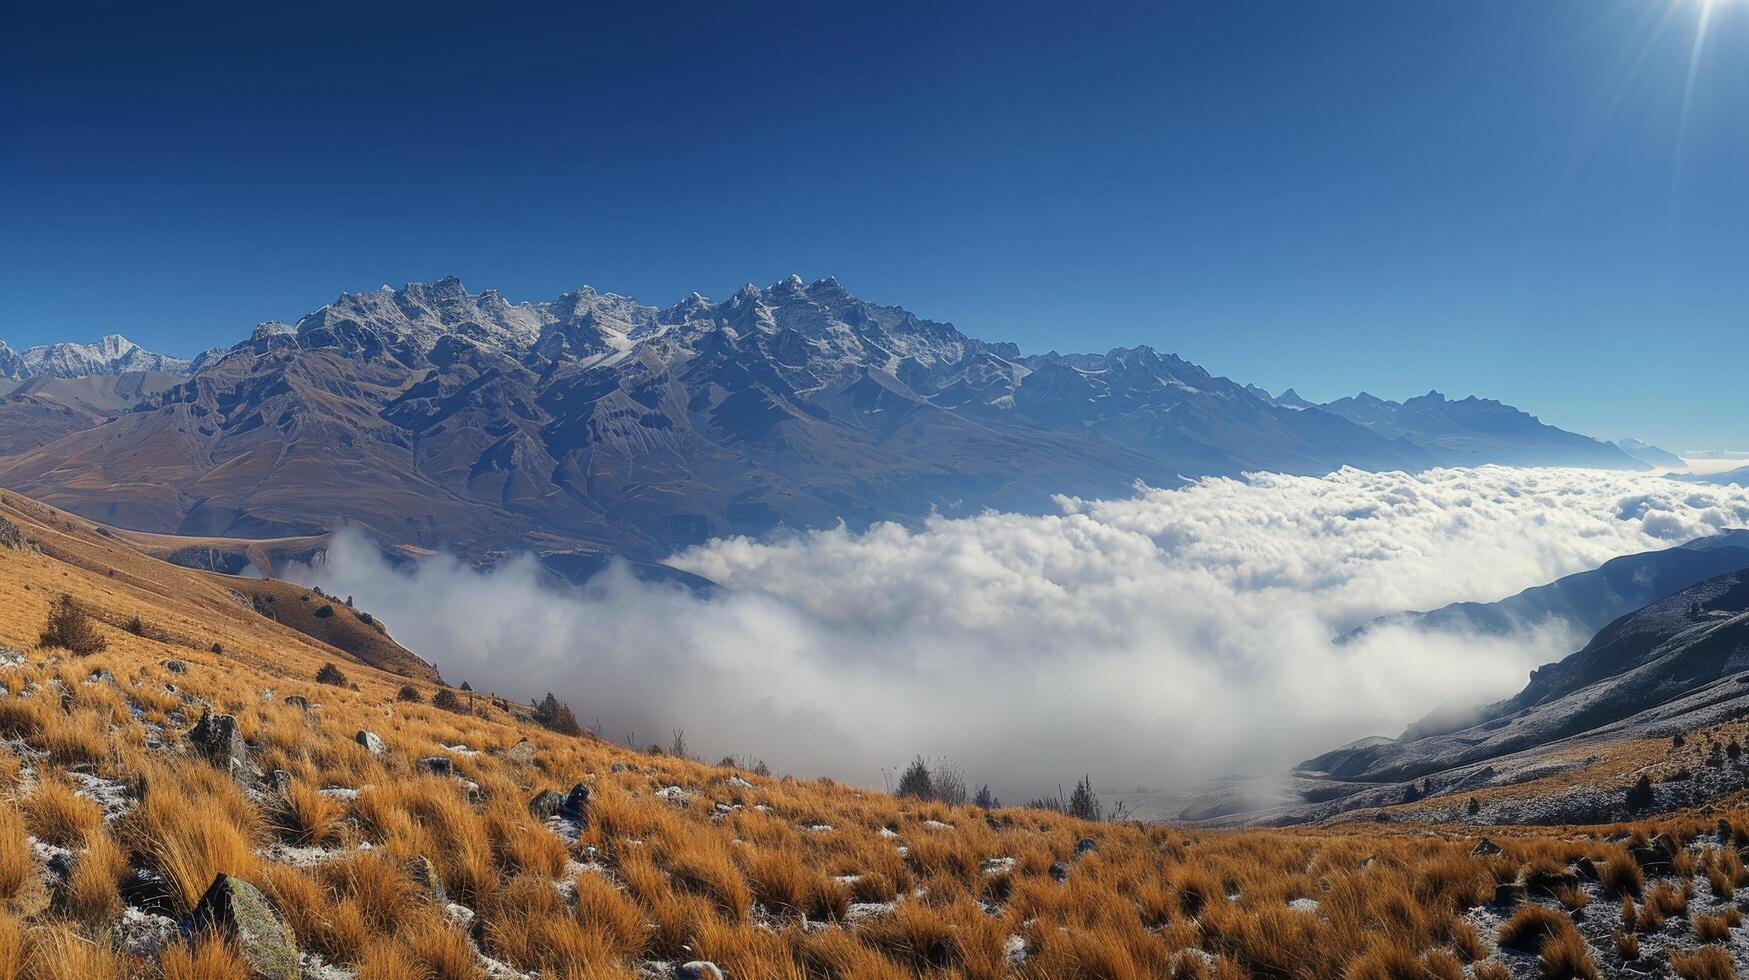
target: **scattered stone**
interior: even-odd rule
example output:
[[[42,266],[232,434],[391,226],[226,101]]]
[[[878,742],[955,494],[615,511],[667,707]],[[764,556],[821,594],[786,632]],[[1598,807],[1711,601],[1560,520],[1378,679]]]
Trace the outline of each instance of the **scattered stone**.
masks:
[[[186,663],[179,659],[170,659],[161,662],[161,665],[169,672],[180,675],[186,673],[187,669]]]
[[[1096,853],[1098,849],[1097,842],[1089,837],[1083,837],[1077,841],[1075,849],[1076,854],[1080,855],[1092,853]]]
[[[580,823],[584,820],[587,813],[591,792],[587,784],[578,781],[566,795],[559,811],[564,815]]]
[[[675,968],[673,976],[677,980],[724,980],[724,975],[720,968],[710,961],[692,961],[680,965]]]
[[[307,699],[300,695],[291,695],[284,698],[284,703],[288,706],[295,707],[307,713],[310,711],[310,704]]]
[[[465,796],[470,804],[478,803],[482,797],[481,787],[475,782],[463,778],[457,777],[462,786]]]
[[[247,749],[234,716],[214,713],[209,709],[188,735],[192,747],[215,764],[234,766],[245,764],[247,759]]]
[[[419,762],[420,768],[437,775],[450,776],[454,775],[454,769],[452,761],[446,756],[431,756],[423,758]]]
[[[261,891],[251,884],[237,877],[220,873],[200,900],[191,918],[196,929],[212,929],[230,937],[248,965],[252,975],[260,980],[298,980],[300,973],[300,959],[291,931],[277,916]]]
[[[71,880],[77,865],[77,859],[72,852],[64,850],[57,850],[47,859],[46,868],[57,884],[64,884]]]
[[[565,805],[566,798],[551,790],[544,789],[528,801],[528,808],[531,815],[538,820],[545,820],[559,814]]]
[[[621,773],[626,771],[626,767],[624,763],[615,761],[611,764],[610,771],[614,773]]]
[[[1067,863],[1060,861],[1052,863],[1049,868],[1049,873],[1052,879],[1059,882],[1065,881],[1068,875],[1069,869]]]
[[[282,769],[274,769],[269,776],[268,784],[274,791],[282,796],[288,792],[292,782],[292,778],[289,773]]]
[[[656,790],[654,795],[673,803],[682,803],[692,795],[682,788],[676,785]]]
[[[535,751],[531,743],[526,739],[522,739],[506,751],[506,758],[510,761],[519,765],[529,765],[534,761]]]
[[[1018,859],[1009,856],[986,859],[981,866],[981,871],[984,875],[995,876],[1011,873],[1016,865]]]
[[[125,954],[142,958],[155,957],[161,949],[180,938],[180,931],[175,920],[167,916],[150,913],[126,905],[111,930],[118,949]]]
[[[92,684],[106,683],[114,686],[117,683],[114,674],[106,668],[98,668],[90,673],[86,679],[85,683]]]
[[[434,864],[425,855],[419,854],[409,859],[406,865],[407,874],[421,892],[435,904],[443,906],[448,904],[448,898]]]
[[[355,736],[355,741],[373,754],[379,756],[386,752],[386,746],[380,736],[373,732],[365,730],[359,730]]]
[[[753,788],[754,784],[738,775],[731,775],[728,780],[730,784],[740,788],[749,789]]]
[[[1484,837],[1476,843],[1471,852],[1472,856],[1492,856],[1502,853],[1502,848],[1489,839]]]

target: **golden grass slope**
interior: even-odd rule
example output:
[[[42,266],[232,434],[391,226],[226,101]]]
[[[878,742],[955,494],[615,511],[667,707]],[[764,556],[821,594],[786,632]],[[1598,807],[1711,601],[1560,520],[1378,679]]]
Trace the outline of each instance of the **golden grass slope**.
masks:
[[[162,564],[119,546],[83,522],[5,494],[0,511],[41,542],[40,551],[0,549],[0,643],[25,655],[0,676],[0,978],[244,977],[247,951],[216,932],[150,934],[150,925],[185,918],[219,872],[259,886],[297,939],[312,975],[379,980],[521,976],[572,978],[667,975],[678,962],[708,959],[734,978],[1083,977],[1477,978],[1602,975],[1632,946],[1653,975],[1730,976],[1745,937],[1734,905],[1749,883],[1738,848],[1749,843],[1749,814],[1738,807],[1620,828],[1491,829],[1500,853],[1475,854],[1478,828],[1378,827],[1233,833],[1078,821],[1053,812],[925,804],[818,780],[775,779],[539,730],[515,707],[480,697],[465,714],[430,706],[431,683],[416,683],[427,704],[395,699],[406,678],[347,661],[354,689],[313,683],[334,649],[243,609],[215,578]],[[54,595],[64,592],[95,611],[141,616],[176,641],[104,626],[108,648],[85,658],[34,646]],[[236,718],[255,770],[235,774],[186,748],[201,700]],[[591,787],[585,825],[537,819],[527,805],[539,790]],[[43,866],[50,844],[75,859],[65,882]],[[387,750],[377,756],[354,739],[361,728],[380,734]],[[1607,937],[1594,943],[1574,923],[1578,910]],[[447,759],[456,776],[430,772],[432,757]],[[441,898],[420,872],[429,860]]]

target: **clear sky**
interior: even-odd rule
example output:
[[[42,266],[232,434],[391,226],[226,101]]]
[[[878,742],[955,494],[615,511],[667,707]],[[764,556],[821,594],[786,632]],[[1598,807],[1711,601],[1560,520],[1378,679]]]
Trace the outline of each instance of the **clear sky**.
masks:
[[[593,5],[431,4],[373,11],[306,3],[161,9],[44,4],[9,10],[0,44],[0,337],[17,346],[117,332],[173,354],[236,341],[259,319],[292,319],[346,291],[452,275],[518,299],[544,299],[584,282],[665,305],[694,290],[721,297],[743,282],[836,274],[855,292],[1036,351],[1153,343],[1241,380],[1325,399],[1364,388],[1385,396],[1481,392],[1596,436],[1638,435],[1679,448],[1749,446],[1749,0],[1391,0],[1097,4],[651,2]]]

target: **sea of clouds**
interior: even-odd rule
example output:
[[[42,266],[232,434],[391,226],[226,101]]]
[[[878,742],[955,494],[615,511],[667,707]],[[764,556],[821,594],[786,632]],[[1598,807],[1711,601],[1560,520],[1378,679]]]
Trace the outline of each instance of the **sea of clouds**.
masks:
[[[1486,467],[1410,474],[1344,470],[1322,478],[1263,474],[1149,490],[1121,500],[1059,499],[1061,513],[1044,516],[1001,513],[858,530],[827,529],[766,540],[722,539],[676,554],[669,563],[723,585],[714,596],[639,581],[617,566],[582,587],[553,587],[527,557],[481,571],[444,556],[394,568],[360,535],[338,536],[322,564],[293,573],[384,618],[398,640],[439,665],[447,679],[525,699],[552,690],[609,738],[664,743],[680,728],[698,754],[760,756],[778,770],[876,786],[915,754],[954,759],[974,786],[987,783],[1013,802],[1090,774],[1102,790],[1182,785],[1231,771],[1272,772],[1362,735],[1393,734],[1440,703],[1489,701],[1517,690],[1530,668],[1572,652],[1586,639],[1554,624],[1491,640],[1387,628],[1340,647],[1332,637],[1381,613],[1502,597],[1614,558],[1749,524],[1749,490],[1598,471]]]

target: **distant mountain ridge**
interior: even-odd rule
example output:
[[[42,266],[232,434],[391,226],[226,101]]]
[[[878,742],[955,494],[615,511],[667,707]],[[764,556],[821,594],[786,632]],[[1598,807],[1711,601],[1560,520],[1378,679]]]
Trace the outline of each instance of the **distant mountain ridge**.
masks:
[[[1385,400],[1365,392],[1327,403],[1319,407],[1387,438],[1404,439],[1437,453],[1448,464],[1556,465],[1614,469],[1650,469],[1647,462],[1632,455],[1619,446],[1553,427],[1510,405],[1474,396],[1453,400],[1436,391],[1401,402]]]
[[[1408,625],[1419,629],[1495,637],[1552,623],[1589,636],[1621,615],[1723,572],[1749,568],[1749,529],[1729,529],[1673,547],[1614,558],[1593,570],[1576,573],[1494,602],[1456,602],[1431,611],[1395,613],[1376,619],[1341,636],[1338,642],[1347,642],[1380,626]]]
[[[238,345],[198,356],[171,388],[100,419],[65,419],[51,441],[11,437],[0,411],[1,482],[108,523],[149,531],[250,537],[318,534],[348,520],[391,542],[488,555],[512,548],[656,558],[711,536],[970,512],[983,508],[1049,510],[1054,495],[1126,495],[1137,481],[1167,487],[1187,478],[1265,470],[1316,475],[1344,466],[1414,470],[1478,457],[1410,438],[1407,426],[1383,432],[1306,403],[1285,405],[1178,357],[1141,346],[1093,354],[1023,355],[1014,344],[974,340],[950,325],[857,298],[832,277],[807,283],[793,276],[763,288],[749,284],[720,302],[695,294],[665,308],[584,286],[545,303],[511,303],[495,290],[472,294],[456,278],[343,295],[292,324],[262,322]],[[1540,462],[1579,460],[1576,465],[1638,465],[1616,449],[1617,458],[1555,453]],[[1545,443],[1596,442],[1543,425]],[[109,363],[144,359],[118,346]]]
[[[20,353],[0,340],[0,378],[18,381],[42,377],[70,378],[152,371],[178,375],[187,374],[191,367],[191,361],[147,350],[118,334],[109,334],[92,344],[62,343],[33,346]]]

